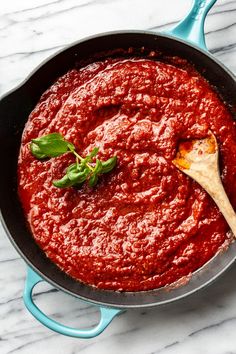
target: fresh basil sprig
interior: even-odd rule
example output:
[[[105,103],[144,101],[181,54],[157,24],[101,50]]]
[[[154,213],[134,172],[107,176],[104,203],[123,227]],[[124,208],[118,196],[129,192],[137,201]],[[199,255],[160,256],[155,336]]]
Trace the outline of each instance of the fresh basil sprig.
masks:
[[[75,149],[74,145],[64,140],[63,136],[61,134],[57,133],[53,133],[46,135],[36,139],[32,139],[30,147],[31,149],[32,154],[39,159],[43,159],[49,157],[56,157],[67,152]]]
[[[64,188],[73,186],[77,188],[81,187],[85,181],[88,181],[89,186],[93,187],[97,184],[99,176],[104,173],[110,172],[116,165],[118,157],[114,156],[105,161],[101,161],[96,158],[96,162],[93,164],[93,160],[96,156],[98,154],[99,148],[95,147],[87,156],[83,158],[76,152],[75,147],[72,143],[66,141],[62,135],[58,133],[52,133],[36,139],[32,139],[30,146],[31,152],[36,158],[41,159],[56,157],[68,152],[75,154],[76,162],[68,166],[66,170],[66,174],[59,180],[54,180],[53,185],[59,188]]]

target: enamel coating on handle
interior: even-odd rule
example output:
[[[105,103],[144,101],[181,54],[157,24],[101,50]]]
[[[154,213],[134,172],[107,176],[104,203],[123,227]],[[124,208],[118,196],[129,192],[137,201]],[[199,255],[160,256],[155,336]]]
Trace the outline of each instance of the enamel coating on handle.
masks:
[[[210,9],[215,4],[216,0],[193,0],[192,7],[186,17],[173,28],[166,32],[169,34],[197,45],[202,49],[207,50],[204,33],[204,24],[206,16]]]
[[[100,321],[96,327],[89,329],[83,329],[81,330],[66,326],[50,318],[41,311],[36,305],[33,301],[32,296],[32,292],[35,285],[44,280],[36,273],[30,268],[28,268],[28,271],[25,286],[23,297],[25,305],[32,315],[45,326],[54,331],[67,336],[78,338],[92,338],[98,335],[103,332],[106,327],[108,326],[115,316],[119,314],[123,310],[105,307],[99,307],[101,315]]]

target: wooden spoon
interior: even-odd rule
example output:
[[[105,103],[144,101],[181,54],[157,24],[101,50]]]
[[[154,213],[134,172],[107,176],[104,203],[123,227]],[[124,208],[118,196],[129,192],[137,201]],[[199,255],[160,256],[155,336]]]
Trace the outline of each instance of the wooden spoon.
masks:
[[[236,214],[232,207],[222,184],[219,171],[218,158],[219,155],[217,142],[215,136],[210,132],[206,138],[202,139],[187,141],[180,143],[178,151],[173,163],[177,168],[192,178],[202,186],[213,199],[228,223],[235,237],[236,237]]]

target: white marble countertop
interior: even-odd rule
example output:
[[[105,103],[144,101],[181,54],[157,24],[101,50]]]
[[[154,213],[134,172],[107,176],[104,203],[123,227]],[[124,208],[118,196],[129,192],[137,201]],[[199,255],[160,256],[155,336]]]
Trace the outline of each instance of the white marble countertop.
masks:
[[[45,328],[30,315],[23,305],[22,294],[25,277],[25,265],[10,243],[1,226],[0,235],[0,354],[10,353],[29,354],[35,353],[60,354],[94,353],[161,354],[231,354],[236,353],[236,341],[235,337],[236,325],[236,265],[213,285],[207,289],[180,302],[160,309],[128,311],[115,319],[103,334],[93,340],[80,340],[61,336]],[[191,2],[190,0],[78,0],[0,0],[0,93],[2,94],[22,81],[38,63],[59,49],[76,40],[95,33],[118,29],[163,29],[182,18]],[[208,15],[206,23],[206,39],[208,47],[212,53],[236,74],[236,0],[219,0]],[[96,310],[61,292],[54,290],[48,285],[43,284],[37,287],[36,301],[45,312],[66,324],[80,327],[95,324],[97,319]]]

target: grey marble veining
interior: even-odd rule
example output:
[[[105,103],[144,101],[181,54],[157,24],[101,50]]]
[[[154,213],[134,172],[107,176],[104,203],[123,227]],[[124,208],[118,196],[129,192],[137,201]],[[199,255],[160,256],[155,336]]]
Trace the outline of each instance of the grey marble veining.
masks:
[[[39,353],[56,354],[78,354],[110,353],[145,354],[236,354],[236,270],[235,266],[209,288],[178,303],[159,309],[129,311],[119,316],[100,337],[90,340],[78,340],[61,336],[43,327],[25,309],[22,299],[26,266],[8,240],[2,227],[0,229],[0,354],[18,353],[23,354]],[[140,29],[165,30],[183,17],[192,1],[189,0],[65,0],[0,0],[0,93],[3,94],[20,83],[39,63],[53,53],[76,40],[95,33],[119,29]],[[236,0],[219,0],[208,15],[205,28],[207,45],[211,52],[236,74]],[[46,313],[68,325],[83,327],[95,324],[98,319],[98,311],[94,307],[80,302],[76,299],[54,289],[46,284],[40,284],[36,290],[35,300]]]

